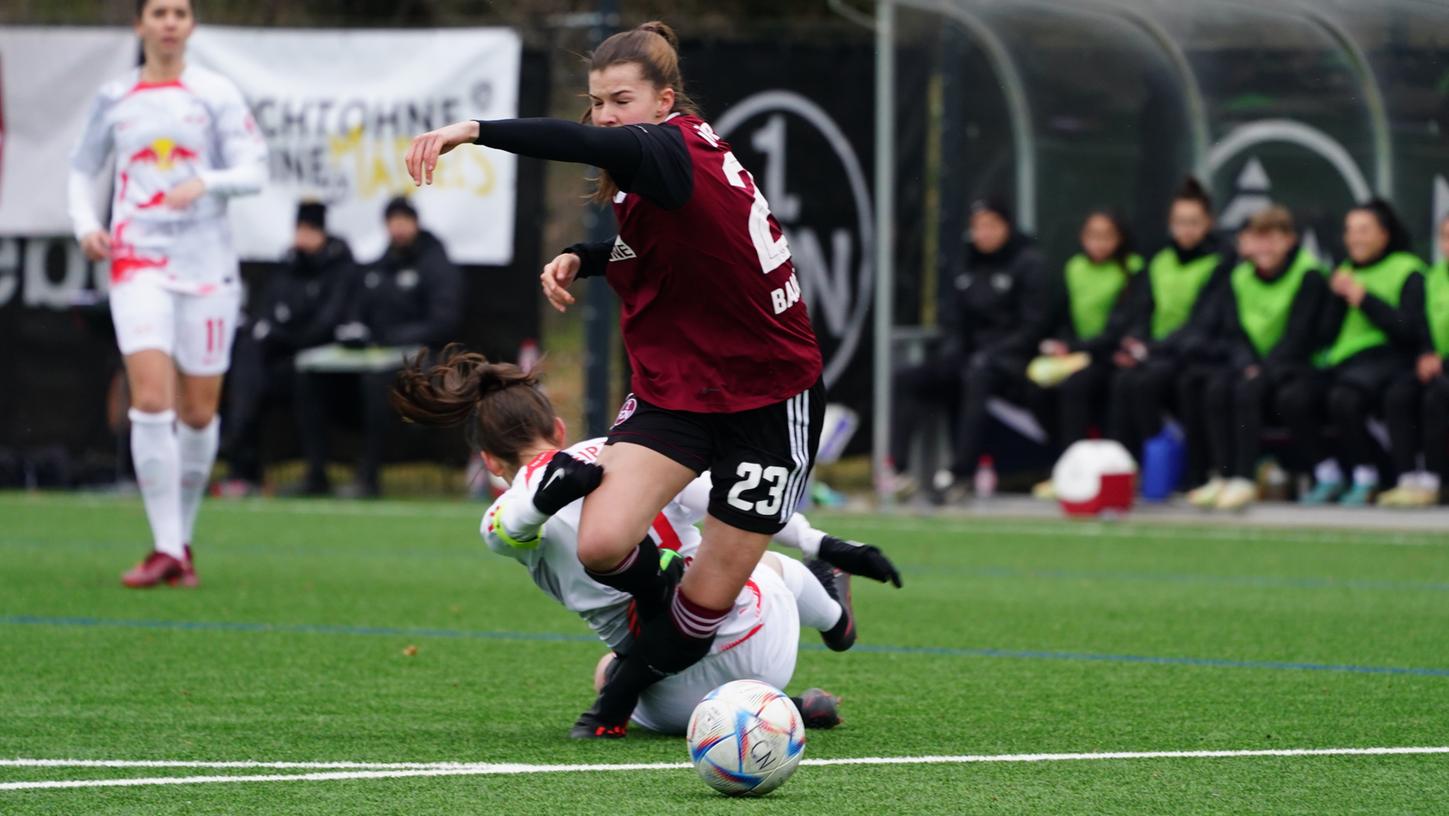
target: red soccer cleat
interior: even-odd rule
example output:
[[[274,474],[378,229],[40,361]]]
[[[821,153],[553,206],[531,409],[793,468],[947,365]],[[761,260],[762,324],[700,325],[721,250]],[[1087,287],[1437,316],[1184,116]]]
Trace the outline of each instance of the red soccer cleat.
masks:
[[[153,551],[140,563],[122,576],[123,585],[130,588],[150,588],[164,581],[169,583],[175,579],[180,579],[186,568],[182,561],[159,551]]]
[[[167,583],[173,587],[194,588],[199,585],[199,580],[195,570],[191,547],[188,543],[185,547],[185,558],[182,564],[182,570],[180,574],[167,579]]]

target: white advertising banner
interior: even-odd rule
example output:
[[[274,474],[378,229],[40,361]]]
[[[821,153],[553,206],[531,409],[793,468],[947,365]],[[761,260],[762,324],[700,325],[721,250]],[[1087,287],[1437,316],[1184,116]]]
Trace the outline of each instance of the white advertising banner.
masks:
[[[69,156],[100,86],[135,66],[139,48],[135,36],[127,29],[0,27],[0,236],[34,236],[71,235],[72,230],[67,213],[66,181]]]
[[[270,149],[271,180],[263,194],[234,201],[231,210],[238,248],[245,259],[277,260],[290,244],[297,202],[311,197],[329,203],[328,229],[348,240],[360,261],[378,258],[387,243],[381,213],[389,197],[410,193],[424,227],[440,237],[454,262],[503,266],[512,261],[515,211],[516,161],[512,155],[483,149],[458,149],[441,160],[431,188],[415,189],[401,160],[413,135],[456,120],[516,117],[522,42],[510,29],[354,30],[275,30],[201,26],[191,40],[189,58],[230,78],[244,94]]]
[[[202,26],[192,36],[187,59],[229,77],[245,95],[270,150],[270,182],[262,194],[233,200],[230,210],[237,249],[248,260],[276,260],[290,247],[297,203],[308,198],[329,203],[328,230],[347,239],[360,261],[372,261],[387,244],[381,213],[388,198],[410,194],[424,227],[439,236],[454,262],[503,266],[512,261],[516,190],[516,162],[512,155],[484,149],[459,149],[441,159],[432,187],[417,190],[407,177],[401,160],[412,135],[466,118],[509,118],[517,115],[521,44],[516,32],[506,29],[386,30],[285,30]],[[128,29],[0,27],[0,236],[69,235],[72,229],[65,210],[68,157],[98,87],[134,67],[139,46]]]

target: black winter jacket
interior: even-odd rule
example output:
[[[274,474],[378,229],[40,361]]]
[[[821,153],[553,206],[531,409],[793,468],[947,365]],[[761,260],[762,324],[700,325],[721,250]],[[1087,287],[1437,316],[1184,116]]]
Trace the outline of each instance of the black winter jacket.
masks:
[[[429,232],[421,231],[412,245],[401,248],[390,246],[379,260],[361,273],[352,302],[351,319],[367,326],[371,333],[372,342],[382,345],[423,345],[436,348],[456,338],[462,320],[463,282],[461,272],[448,258],[441,242]]]

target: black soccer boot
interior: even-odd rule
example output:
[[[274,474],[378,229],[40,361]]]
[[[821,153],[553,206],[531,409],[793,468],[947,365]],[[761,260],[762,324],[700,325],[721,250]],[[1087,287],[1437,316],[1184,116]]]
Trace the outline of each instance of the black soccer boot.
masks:
[[[800,712],[804,726],[809,729],[831,729],[843,723],[838,712],[840,698],[820,688],[807,689],[800,697],[791,698]]]
[[[821,559],[811,559],[805,564],[819,581],[828,595],[840,605],[842,612],[840,619],[831,629],[821,632],[822,640],[829,649],[840,652],[850,649],[856,641],[856,630],[851,598],[849,574],[832,566]]]

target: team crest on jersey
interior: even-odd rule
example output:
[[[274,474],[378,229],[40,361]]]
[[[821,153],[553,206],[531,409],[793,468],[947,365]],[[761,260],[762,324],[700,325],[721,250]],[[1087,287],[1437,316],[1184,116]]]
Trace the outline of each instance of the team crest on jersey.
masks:
[[[637,258],[636,253],[623,241],[620,235],[616,240],[610,254],[610,262],[622,261]]]
[[[612,426],[616,428],[621,425],[629,419],[636,413],[638,406],[637,401],[633,394],[630,394],[623,403]]]

